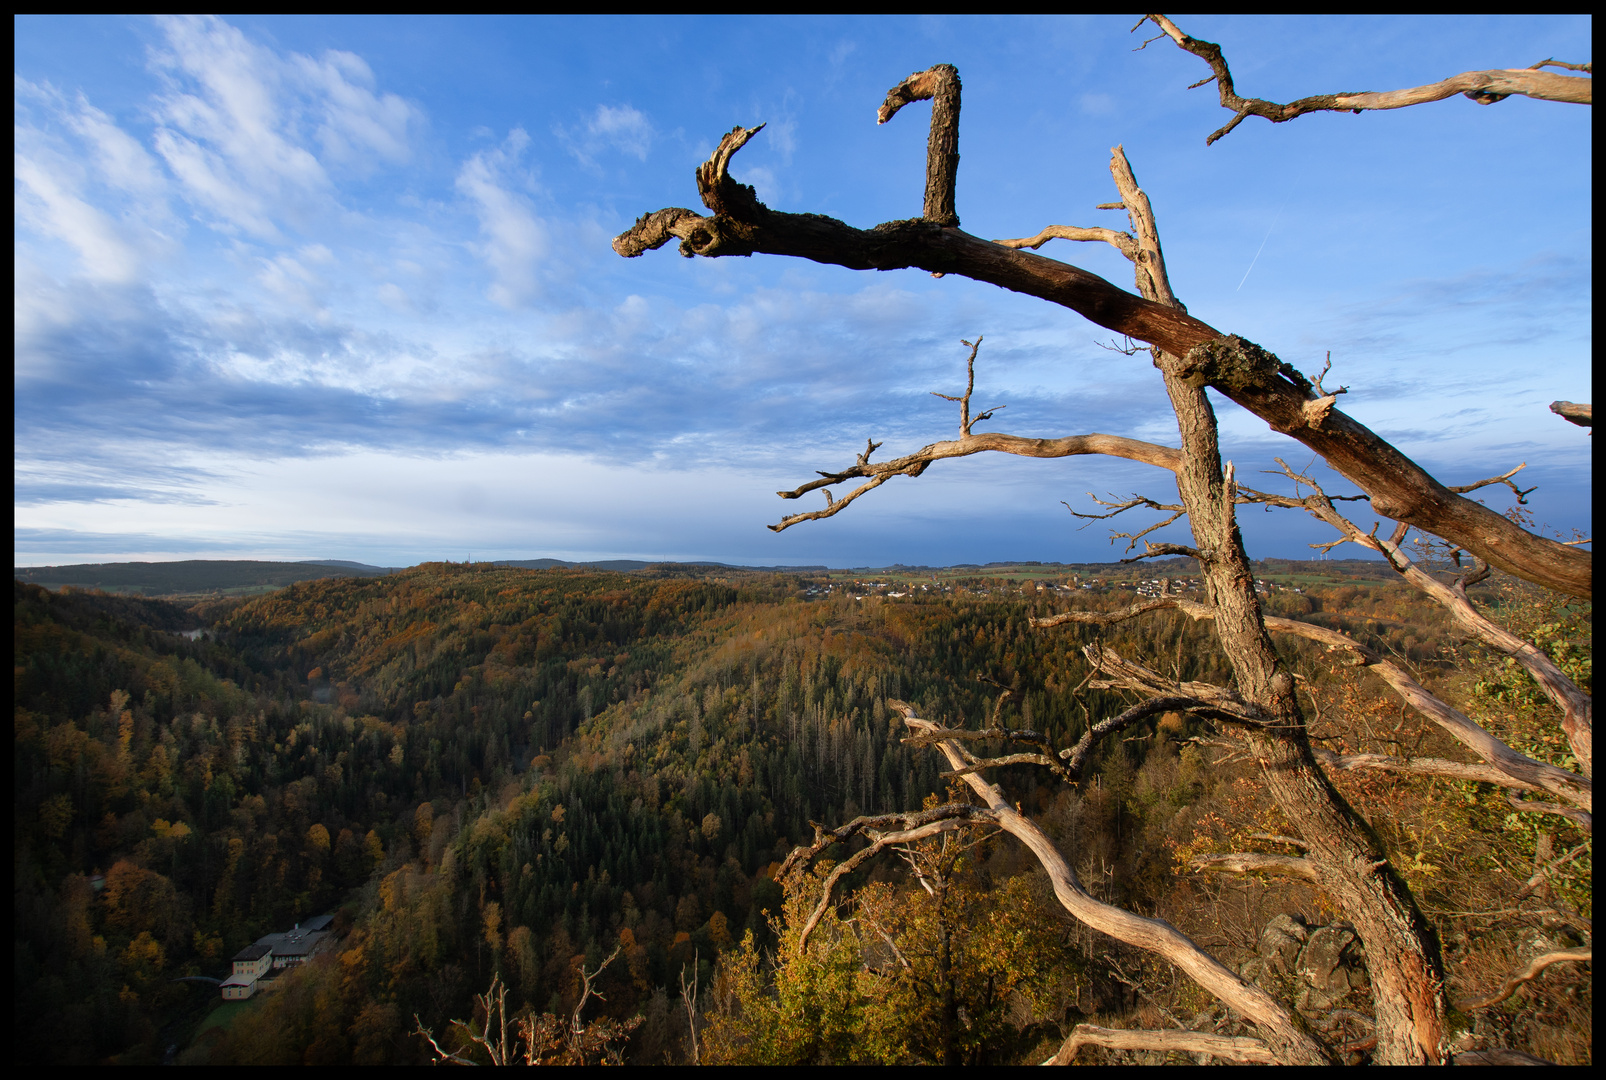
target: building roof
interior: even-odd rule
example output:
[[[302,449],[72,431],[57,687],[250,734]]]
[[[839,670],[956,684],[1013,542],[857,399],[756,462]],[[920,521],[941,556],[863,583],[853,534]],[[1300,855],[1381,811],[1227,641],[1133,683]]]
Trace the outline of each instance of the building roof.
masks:
[[[320,941],[328,935],[324,933],[311,933],[301,930],[272,934],[268,935],[258,940],[257,946],[270,949],[276,957],[307,957]]]
[[[301,923],[299,928],[304,931],[319,932],[327,930],[334,920],[334,916],[330,914],[323,914],[311,918]]]
[[[244,948],[232,958],[236,962],[257,960],[272,951],[270,946],[260,941]]]
[[[233,986],[252,986],[257,980],[250,977],[234,975],[221,982],[220,986],[225,988]]]

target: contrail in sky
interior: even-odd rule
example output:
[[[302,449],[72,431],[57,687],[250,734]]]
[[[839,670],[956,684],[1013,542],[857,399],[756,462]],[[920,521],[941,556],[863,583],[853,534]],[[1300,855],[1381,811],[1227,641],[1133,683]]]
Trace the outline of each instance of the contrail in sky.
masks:
[[[1235,291],[1241,290],[1242,286],[1246,281],[1265,245],[1269,238],[1271,232],[1274,228],[1287,204],[1286,199],[1269,227],[1260,247],[1257,252],[1239,285]]]

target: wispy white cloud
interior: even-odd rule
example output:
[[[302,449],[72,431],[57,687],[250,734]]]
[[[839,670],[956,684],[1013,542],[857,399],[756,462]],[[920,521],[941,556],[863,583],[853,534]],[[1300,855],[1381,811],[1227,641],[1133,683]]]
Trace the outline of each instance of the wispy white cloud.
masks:
[[[83,197],[75,170],[55,156],[40,152],[37,146],[28,150],[19,136],[14,153],[14,211],[20,224],[67,244],[78,253],[82,274],[91,280],[109,282],[131,282],[138,276],[139,260],[133,246],[126,242],[114,220]]]
[[[520,161],[531,140],[522,128],[514,129],[499,147],[473,155],[459,170],[455,188],[474,203],[483,240],[477,249],[495,277],[487,294],[492,301],[508,309],[526,307],[541,296],[541,268],[550,246],[547,224],[535,214],[528,197],[514,189],[515,184],[529,186],[527,175],[521,175]]]
[[[317,60],[296,54],[290,62],[303,77],[303,85],[313,98],[312,110],[321,118],[316,133],[326,158],[362,175],[372,171],[374,158],[396,165],[407,161],[412,154],[411,138],[423,115],[395,93],[376,93],[373,71],[361,57],[349,52],[330,50]]]
[[[168,89],[154,104],[155,146],[190,202],[215,216],[217,227],[261,239],[277,239],[286,220],[304,221],[312,210],[334,204],[337,195],[328,169],[365,175],[381,164],[398,164],[410,159],[413,134],[422,124],[422,114],[397,94],[376,92],[373,72],[364,60],[350,52],[330,51],[318,59],[298,54],[282,55],[251,41],[239,30],[216,18],[176,18],[163,21],[167,48],[153,52],[152,65],[168,79]]]
[[[554,133],[575,159],[588,168],[596,170],[599,166],[598,158],[607,151],[628,155],[642,162],[646,160],[656,133],[647,116],[629,104],[613,106],[601,103],[577,127],[555,126]]]

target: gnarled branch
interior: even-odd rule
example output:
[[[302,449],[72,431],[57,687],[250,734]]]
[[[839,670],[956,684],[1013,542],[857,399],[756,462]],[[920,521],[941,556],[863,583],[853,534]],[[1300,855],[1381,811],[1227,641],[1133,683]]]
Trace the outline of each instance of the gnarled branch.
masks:
[[[1142,21],[1151,21],[1184,50],[1206,61],[1213,75],[1192,85],[1196,87],[1212,81],[1217,83],[1222,107],[1235,112],[1235,118],[1207,138],[1207,145],[1215,143],[1251,114],[1278,124],[1315,111],[1357,112],[1395,109],[1442,100],[1461,94],[1482,105],[1492,104],[1513,95],[1560,102],[1592,104],[1592,79],[1566,76],[1540,70],[1541,66],[1552,65],[1587,71],[1590,65],[1559,64],[1549,59],[1527,69],[1503,69],[1460,73],[1433,84],[1386,92],[1349,92],[1315,95],[1284,104],[1240,96],[1235,89],[1232,76],[1219,45],[1187,36],[1165,15],[1151,14]]]
[[[967,388],[963,396],[935,395],[961,404],[961,437],[929,444],[916,452],[883,462],[870,462],[869,457],[881,444],[867,440],[867,446],[854,465],[838,472],[819,471],[821,479],[810,481],[790,491],[776,492],[782,499],[795,499],[820,488],[826,489],[853,479],[867,480],[839,500],[826,490],[826,509],[790,515],[768,528],[777,533],[801,522],[832,517],[860,497],[898,475],[918,477],[935,461],[991,451],[1038,458],[1055,458],[1088,455],[1104,455],[1138,461],[1174,471],[1181,454],[1175,449],[1123,437],[1096,433],[1055,439],[1035,439],[999,433],[972,433],[973,424],[991,417],[1001,406],[971,417],[970,399],[974,384],[973,365],[980,338],[971,347]]]

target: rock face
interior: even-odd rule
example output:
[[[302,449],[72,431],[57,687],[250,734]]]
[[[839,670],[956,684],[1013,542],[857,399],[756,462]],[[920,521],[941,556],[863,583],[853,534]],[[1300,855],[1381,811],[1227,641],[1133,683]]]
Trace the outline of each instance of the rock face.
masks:
[[[1369,985],[1360,942],[1352,926],[1343,922],[1312,928],[1298,915],[1279,914],[1266,925],[1258,944],[1257,957],[1243,965],[1242,975],[1273,990],[1277,984],[1291,985],[1296,994],[1295,1006],[1303,1011],[1325,1012],[1337,1006],[1353,992],[1366,989]]]

